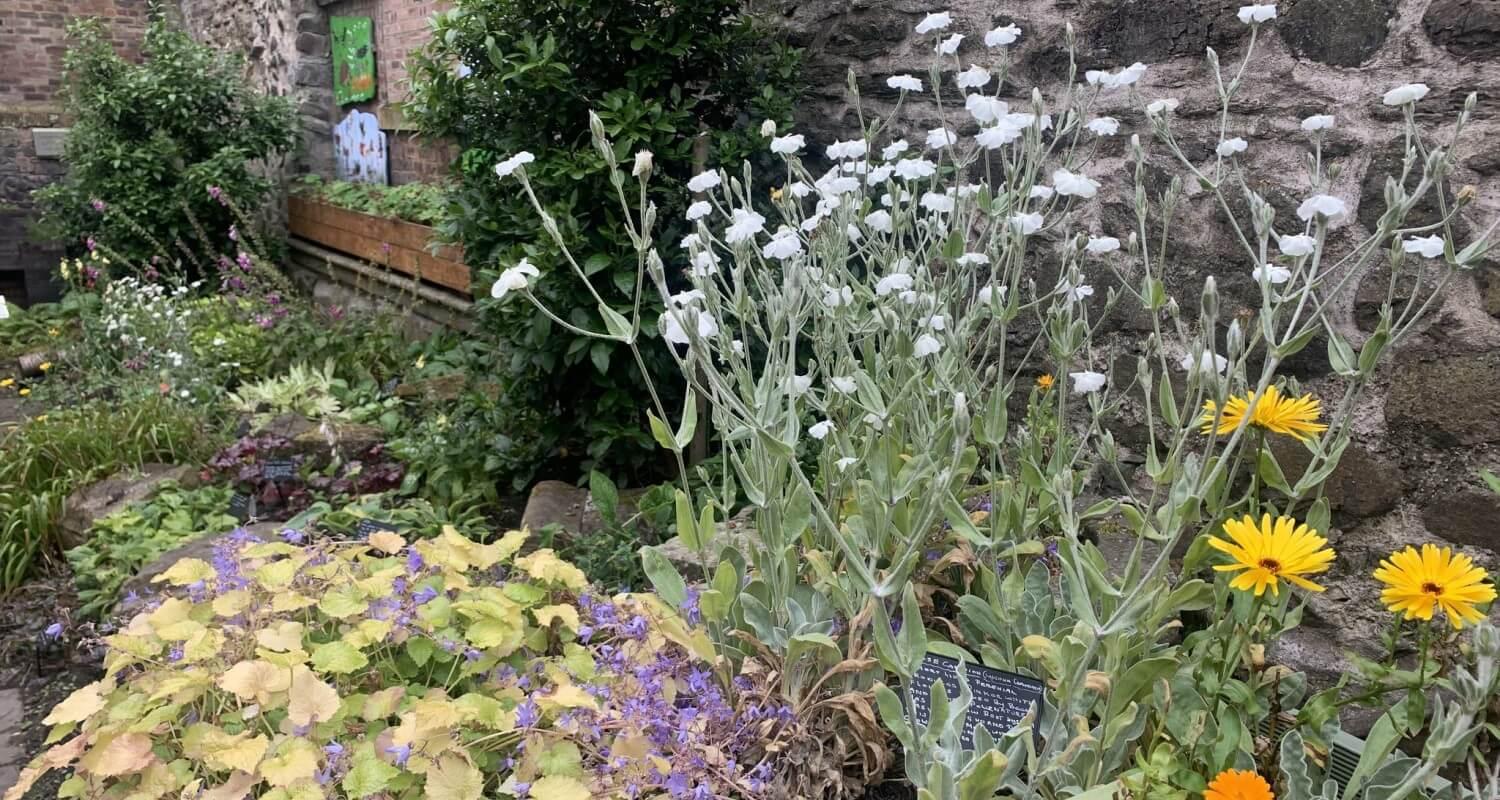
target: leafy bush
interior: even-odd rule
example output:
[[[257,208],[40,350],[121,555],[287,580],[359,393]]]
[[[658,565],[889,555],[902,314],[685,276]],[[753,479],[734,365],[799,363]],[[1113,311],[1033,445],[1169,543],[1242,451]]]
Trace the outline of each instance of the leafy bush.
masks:
[[[1336,561],[1324,483],[1351,438],[1362,391],[1375,379],[1382,357],[1420,330],[1445,285],[1485,255],[1487,234],[1463,247],[1451,222],[1466,198],[1436,224],[1409,228],[1405,216],[1429,192],[1442,196],[1459,147],[1440,147],[1415,122],[1423,85],[1394,88],[1383,101],[1401,109],[1408,152],[1372,236],[1339,229],[1338,257],[1328,239],[1348,212],[1321,147],[1331,116],[1310,119],[1305,198],[1289,221],[1257,192],[1234,156],[1246,146],[1224,129],[1216,155],[1194,161],[1178,146],[1174,99],[1125,98],[1159,148],[1186,175],[1153,196],[1145,141],[1131,137],[1123,176],[1105,177],[1092,158],[1123,123],[1091,111],[1103,92],[1123,93],[1147,67],[1073,76],[1050,101],[1036,90],[1024,110],[1010,110],[992,73],[947,32],[948,14],[931,13],[916,30],[936,35],[930,85],[911,75],[889,78],[904,97],[955,75],[965,101],[937,118],[973,117],[978,135],[931,129],[921,147],[896,138],[904,120],[874,116],[852,98],[864,127],[858,138],[827,144],[828,171],[812,173],[806,138],[790,132],[772,141],[788,180],[769,222],[756,208],[751,168],[708,171],[693,180],[710,195],[683,246],[703,268],[678,292],[655,249],[654,211],[643,198],[626,222],[667,310],[658,325],[692,390],[675,430],[659,403],[650,422],[659,445],[680,456],[698,424],[694,395],[707,396],[731,471],[708,504],[676,490],[677,534],[714,572],[707,588],[694,592],[660,551],[644,548],[644,569],[664,601],[703,611],[726,663],[788,676],[777,688],[790,707],[807,710],[784,751],[798,768],[775,774],[783,796],[856,797],[893,755],[856,736],[871,703],[901,746],[905,776],[923,797],[1270,797],[1272,780],[1292,797],[1334,797],[1307,746],[1327,752],[1344,707],[1384,709],[1345,796],[1409,798],[1445,765],[1467,760],[1475,797],[1490,761],[1473,732],[1497,720],[1500,638],[1484,616],[1497,590],[1470,557],[1431,545],[1394,552],[1372,575],[1385,589],[1363,602],[1395,612],[1380,662],[1354,655],[1339,685],[1310,693],[1306,674],[1266,660]],[[1246,294],[1231,298],[1207,275],[1197,303],[1179,303],[1165,291],[1177,206],[1187,180],[1219,211],[1239,246]],[[930,652],[1036,677],[1047,687],[1040,703],[1015,729],[963,734],[972,697],[961,673],[954,693],[933,683],[928,720],[915,716],[917,671]],[[1356,344],[1330,316],[1367,271],[1383,268],[1393,275],[1376,330]],[[1320,334],[1341,399],[1327,405],[1281,368]],[[720,537],[714,519],[741,491],[755,510],[754,537]],[[513,273],[509,291],[544,305],[561,276]],[[638,311],[598,334],[635,350],[650,333]],[[512,159],[514,177],[561,249],[568,237],[549,224],[525,159]],[[1308,465],[1289,475],[1269,444],[1277,436],[1307,450]],[[1225,122],[1240,88],[1208,53]],[[1397,299],[1395,283],[1416,273],[1434,275],[1417,297]],[[1112,429],[1127,418],[1142,432],[1133,460]],[[1110,335],[1109,319],[1127,314],[1151,333]],[[1106,197],[1133,210],[1124,223],[1094,213]],[[626,161],[597,124],[595,145],[605,162]],[[997,48],[1019,35],[1010,25],[982,38]],[[1107,561],[1099,537],[1121,543],[1124,557]],[[1476,101],[1471,94],[1452,130],[1464,131]],[[1252,6],[1240,16],[1257,26],[1271,6]],[[1421,758],[1392,754],[1406,736]],[[1472,651],[1459,647],[1461,629],[1475,627]],[[1003,83],[1007,55],[992,59]]]
[[[55,745],[28,765],[12,793],[20,795],[45,771],[72,766],[62,796],[219,794],[264,797],[401,797],[461,800],[500,796],[555,800],[638,795],[762,796],[769,761],[790,710],[760,704],[749,680],[731,698],[709,667],[710,641],[648,595],[607,599],[588,595],[585,575],[547,549],[516,557],[525,535],[514,531],[485,546],[451,532],[410,544],[394,533],[372,534],[367,543],[307,547],[230,538],[209,561],[183,560],[161,577],[170,594],[109,638],[105,677],[74,692],[47,716]]]
[[[66,556],[73,573],[81,605],[77,613],[83,618],[100,618],[109,612],[118,599],[120,587],[140,569],[163,554],[195,539],[233,529],[239,522],[226,512],[232,491],[228,486],[209,486],[187,490],[171,483],[163,483],[154,497],[96,521],[89,532],[87,542],[68,551]]]
[[[443,222],[447,216],[450,187],[441,184],[411,183],[395,186],[360,182],[326,181],[320,176],[312,175],[303,178],[298,188],[299,193],[345,209],[373,215],[393,218],[424,225],[435,226]]]
[[[339,380],[333,377],[336,362],[329,359],[321,369],[303,364],[294,365],[283,375],[246,384],[227,398],[232,407],[240,413],[252,415],[253,424],[258,426],[279,415],[293,413],[315,420],[342,417],[342,408],[338,398],[338,391],[345,388]]]
[[[540,233],[522,198],[504,188],[493,170],[504,155],[525,149],[537,153],[530,170],[581,270],[595,277],[596,295],[572,281],[551,281],[539,290],[557,317],[551,318],[523,305],[484,304],[485,327],[498,331],[503,349],[490,357],[507,371],[509,406],[541,422],[538,430],[555,474],[584,475],[593,466],[612,466],[645,482],[660,469],[642,432],[642,369],[654,376],[669,405],[680,397],[669,358],[659,346],[643,347],[639,361],[610,342],[582,335],[576,328],[605,330],[600,304],[625,313],[640,303],[656,309],[658,301],[639,284],[636,252],[624,230],[604,161],[588,147],[587,110],[597,108],[622,157],[633,150],[651,150],[658,183],[649,190],[669,233],[681,229],[682,184],[693,172],[694,144],[702,133],[721,155],[738,158],[758,136],[743,125],[790,118],[798,57],[742,12],[739,0],[667,4],[647,0],[463,0],[437,17],[431,43],[412,60],[413,87],[406,114],[428,134],[455,138],[462,146],[452,218],[442,230],[463,243],[471,267],[499,272],[527,259],[546,272],[569,270],[561,250]],[[667,256],[674,269],[685,262],[675,252]],[[530,422],[518,420],[502,429],[516,431]]]
[[[211,254],[234,250],[226,233],[236,220],[225,202],[230,199],[253,212],[272,186],[249,163],[288,153],[294,142],[294,115],[289,99],[259,94],[246,86],[240,64],[214,48],[196,42],[159,15],[146,30],[140,63],[130,63],[117,54],[102,24],[96,20],[75,21],[68,29],[71,44],[64,58],[64,98],[74,121],[65,146],[66,178],[35,192],[46,234],[81,248],[86,238],[108,242],[122,260],[116,267],[145,271],[151,257],[179,253],[179,244],[207,236]]]

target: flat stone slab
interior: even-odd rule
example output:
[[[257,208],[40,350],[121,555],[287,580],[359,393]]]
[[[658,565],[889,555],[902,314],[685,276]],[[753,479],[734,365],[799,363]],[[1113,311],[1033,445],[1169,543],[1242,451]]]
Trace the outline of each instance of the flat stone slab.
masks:
[[[76,547],[86,542],[88,532],[95,521],[123,509],[133,503],[145,500],[154,495],[162,483],[171,481],[190,486],[195,479],[196,471],[189,465],[145,464],[138,470],[122,471],[73,493],[66,501],[66,510],[61,523],[61,538],[64,548]]]
[[[27,755],[16,739],[21,735],[24,718],[24,708],[21,691],[17,689],[2,689],[0,693],[0,789],[10,788],[15,783],[21,770],[28,761]]]

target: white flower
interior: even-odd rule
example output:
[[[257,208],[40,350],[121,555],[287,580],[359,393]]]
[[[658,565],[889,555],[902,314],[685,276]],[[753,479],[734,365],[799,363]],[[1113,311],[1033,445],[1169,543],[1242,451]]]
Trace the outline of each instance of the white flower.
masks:
[[[844,305],[850,305],[853,301],[853,295],[852,288],[847,285],[839,288],[831,287],[825,287],[825,293],[822,301],[825,306],[831,308],[837,308]]]
[[[1014,23],[990,30],[985,36],[984,41],[987,47],[1005,46],[1014,43],[1022,32]]]
[[[854,457],[844,457],[839,459],[835,463],[835,465],[841,472],[846,470],[850,466],[857,463],[858,459]]]
[[[1112,117],[1105,117],[1097,118],[1089,122],[1086,127],[1091,132],[1098,136],[1111,136],[1117,133],[1119,126],[1118,120]]]
[[[910,290],[914,284],[914,278],[908,274],[896,271],[883,277],[876,283],[875,292],[877,296],[885,296],[894,291]]]
[[[841,176],[819,181],[819,188],[823,189],[827,194],[836,195],[859,191],[860,179],[848,176]],[[830,209],[838,207],[839,203],[835,197],[824,199],[831,202]]]
[[[1089,394],[1097,391],[1105,385],[1106,375],[1091,371],[1070,372],[1069,374],[1074,383],[1073,394]]]
[[[919,93],[923,91],[923,82],[918,78],[909,74],[900,74],[892,76],[887,79],[887,84],[889,88],[906,92]]]
[[[515,170],[526,164],[534,162],[535,158],[533,154],[527,151],[521,151],[498,163],[495,167],[495,171],[498,176],[502,178],[510,176]]]
[[[1278,246],[1282,254],[1290,256],[1303,256],[1311,254],[1315,250],[1316,240],[1312,236],[1304,234],[1277,236]]]
[[[916,180],[933,176],[936,172],[936,165],[932,162],[925,159],[918,158],[914,159],[902,159],[894,165],[894,171],[897,176],[907,180]]]
[[[864,158],[867,152],[867,143],[862,140],[850,140],[848,141],[837,141],[826,148],[827,157],[834,161]]]
[[[808,432],[812,437],[819,440],[823,440],[829,433],[833,432],[835,426],[831,421],[826,419],[809,427]]]
[[[653,155],[650,151],[642,150],[635,153],[632,176],[639,177],[648,174],[652,168]]]
[[[5,320],[10,318],[10,313],[4,295],[0,293],[0,320]]]
[[[1075,302],[1082,301],[1094,294],[1093,288],[1087,284],[1081,284],[1075,287],[1064,283],[1060,289],[1067,297],[1069,302]]]
[[[791,134],[789,135],[773,138],[771,142],[771,151],[776,154],[789,155],[794,154],[800,150],[805,146],[805,137],[800,134]]]
[[[1292,273],[1290,269],[1269,264],[1255,268],[1252,272],[1252,277],[1258,282],[1268,282],[1274,285],[1284,284],[1290,280]]]
[[[1096,70],[1090,70],[1085,73],[1086,81],[1090,84],[1098,84],[1105,88],[1116,88],[1130,85],[1138,81],[1145,73],[1147,66],[1140,62],[1136,62],[1118,72],[1111,72]]]
[[[1347,212],[1347,208],[1343,201],[1338,198],[1324,194],[1319,194],[1304,200],[1297,209],[1297,216],[1304,221],[1311,220],[1316,214],[1332,219],[1343,216]]]
[[[713,274],[716,269],[718,263],[718,259],[712,252],[705,250],[698,253],[693,257],[691,274],[695,277],[700,278],[706,278]]]
[[[701,290],[695,289],[682,291],[672,295],[668,299],[671,304],[680,307],[686,307],[706,299],[706,295]]]
[[[719,330],[717,322],[708,311],[694,308],[669,308],[662,316],[660,324],[664,338],[671,344],[690,344],[691,340],[683,323],[695,324],[698,336],[705,339],[716,336]]]
[[[791,388],[793,396],[799,396],[806,393],[811,387],[813,380],[812,375],[793,375],[791,379]]]
[[[926,146],[930,149],[939,149],[946,146],[951,146],[957,142],[957,135],[952,131],[945,128],[939,128],[928,131],[926,138]]]
[[[714,171],[709,171],[698,174],[691,179],[687,185],[690,191],[694,193],[702,193],[720,185],[721,181],[720,175]]]
[[[851,242],[858,242],[863,238],[863,234],[857,226],[851,223],[846,225],[846,235]]]
[[[1174,98],[1163,98],[1155,100],[1148,104],[1146,111],[1148,115],[1155,117],[1174,111],[1179,105],[1179,101]]]
[[[913,352],[915,356],[920,358],[935,354],[941,351],[942,347],[941,341],[929,334],[923,334],[915,341]]]
[[[1238,11],[1238,19],[1244,24],[1255,24],[1267,21],[1277,16],[1275,4],[1253,4],[1240,7]]]
[[[1081,173],[1072,173],[1064,169],[1056,169],[1052,175],[1052,180],[1057,193],[1064,196],[1078,196],[1086,199],[1094,197],[1097,193],[1100,184]]]
[[[862,417],[862,421],[878,432],[884,429],[884,418],[874,412],[870,412]]]
[[[957,85],[961,89],[981,88],[989,83],[993,76],[989,71],[977,65],[972,64],[970,68],[958,74],[956,78]]]
[[[731,349],[735,355],[742,356],[744,355],[745,350],[743,341],[739,339],[733,339],[731,342]]]
[[[802,252],[802,245],[796,231],[783,225],[762,250],[763,257],[784,260],[788,259]]]
[[[1117,238],[1108,236],[1100,237],[1094,237],[1090,236],[1085,247],[1086,251],[1093,254],[1103,254],[1120,250],[1121,244]]]
[[[953,34],[939,43],[936,49],[941,55],[952,55],[956,53],[964,36],[963,34]]]
[[[953,211],[955,206],[954,198],[935,192],[927,192],[922,197],[920,201],[920,205],[931,212],[936,213],[949,213]]]
[[[501,299],[511,291],[525,291],[529,283],[528,276],[535,277],[539,275],[538,269],[531,264],[524,258],[514,266],[503,271],[491,288],[491,296],[495,299]]]
[[[956,192],[957,197],[962,198],[974,196],[978,194],[982,187],[980,184],[964,183],[958,186]]]
[[[1244,152],[1247,148],[1247,143],[1243,138],[1235,137],[1220,142],[1216,149],[1217,154],[1221,157],[1227,158],[1239,153]]]
[[[1422,99],[1429,91],[1428,85],[1421,83],[1413,83],[1400,86],[1390,90],[1383,95],[1383,103],[1388,106],[1397,106],[1415,102]]]
[[[1179,362],[1179,368],[1186,372],[1212,371],[1218,374],[1223,374],[1227,368],[1229,363],[1227,358],[1209,351],[1205,351],[1196,358],[1190,354],[1185,354]]]
[[[764,217],[753,211],[745,209],[734,209],[732,213],[733,221],[725,233],[725,241],[730,244],[734,244],[751,239],[764,229]]]
[[[1007,287],[1002,285],[997,287],[988,285],[981,288],[977,294],[977,303],[987,306],[991,305],[992,299],[997,296],[1003,301],[1006,295]]]
[[[686,212],[686,218],[690,221],[695,221],[704,217],[711,213],[712,208],[709,202],[700,200],[693,203],[689,206]]]
[[[1008,103],[995,97],[981,94],[971,94],[966,97],[965,105],[966,109],[976,121],[982,125],[994,124],[1009,113]]]
[[[787,191],[795,198],[800,199],[807,197],[812,191],[811,187],[803,181],[796,181],[787,187]]]
[[[925,34],[937,30],[941,30],[947,28],[952,22],[950,12],[928,13],[916,26],[915,32],[919,34]]]
[[[893,221],[890,213],[882,209],[874,211],[867,215],[864,219],[865,224],[874,230],[885,233],[893,233]]]
[[[983,253],[969,252],[956,259],[956,264],[963,266],[982,265],[986,265],[990,263],[989,257]]]
[[[1039,184],[1033,186],[1028,193],[1029,198],[1049,199],[1053,196],[1054,190],[1050,187]]]
[[[770,138],[775,136],[777,129],[777,124],[775,120],[771,119],[767,119],[762,122],[760,130],[760,135],[764,138]]]
[[[1305,132],[1310,132],[1332,128],[1335,123],[1335,119],[1333,115],[1314,115],[1306,118],[1301,122],[1301,127]]]
[[[894,170],[892,165],[887,164],[870,169],[866,175],[865,181],[867,185],[872,186],[879,185],[889,179]]]
[[[1425,237],[1414,237],[1404,240],[1402,244],[1403,250],[1408,253],[1417,253],[1427,258],[1436,258],[1443,255],[1445,247],[1445,241],[1441,235],[1432,235]]]
[[[856,390],[857,384],[854,378],[850,377],[835,377],[831,379],[832,388],[837,392],[843,394],[853,394]]]
[[[886,146],[881,153],[884,160],[889,161],[893,160],[909,149],[909,143],[903,139],[899,139]]]
[[[1042,227],[1043,223],[1043,216],[1039,213],[1019,213],[1012,215],[1009,219],[1011,226],[1017,230],[1023,235],[1029,235],[1034,233]]]
[[[943,331],[946,327],[946,318],[942,315],[932,315],[921,319],[921,324],[929,327],[934,330]]]

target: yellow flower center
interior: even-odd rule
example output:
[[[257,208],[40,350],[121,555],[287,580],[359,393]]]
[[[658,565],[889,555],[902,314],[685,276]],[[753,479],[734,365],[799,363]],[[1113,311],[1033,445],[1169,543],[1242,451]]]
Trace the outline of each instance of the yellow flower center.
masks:
[[[1264,558],[1259,562],[1259,566],[1264,569],[1273,574],[1277,574],[1281,568],[1280,562],[1272,558]]]

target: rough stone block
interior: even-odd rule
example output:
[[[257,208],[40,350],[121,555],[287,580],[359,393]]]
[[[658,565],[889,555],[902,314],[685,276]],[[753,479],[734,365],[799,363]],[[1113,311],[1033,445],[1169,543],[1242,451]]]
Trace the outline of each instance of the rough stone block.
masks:
[[[38,158],[58,159],[62,157],[68,129],[64,128],[33,128],[32,133],[33,150]]]

